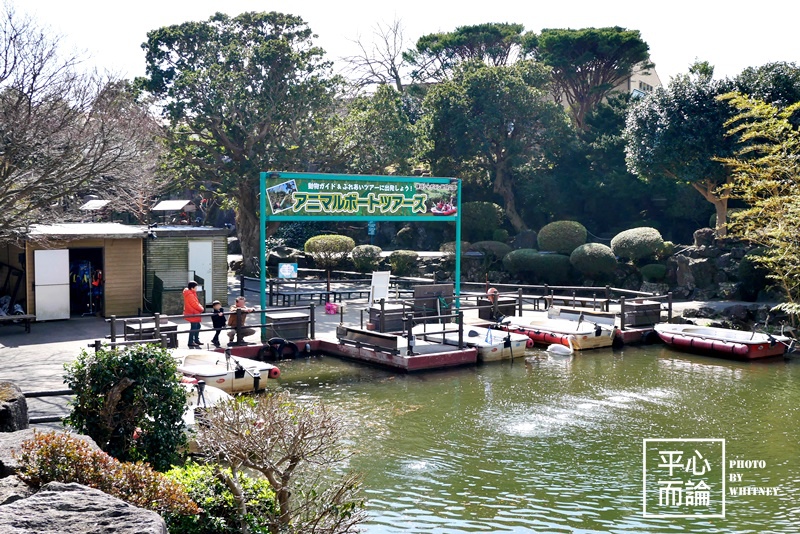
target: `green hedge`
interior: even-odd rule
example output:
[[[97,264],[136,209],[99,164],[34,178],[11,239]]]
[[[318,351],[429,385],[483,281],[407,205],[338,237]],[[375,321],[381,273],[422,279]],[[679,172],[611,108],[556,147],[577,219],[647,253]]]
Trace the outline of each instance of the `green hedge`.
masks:
[[[610,247],[597,243],[587,243],[576,248],[570,256],[570,262],[575,269],[585,276],[593,277],[610,275],[614,272],[618,265],[616,258]]]
[[[356,270],[360,272],[371,272],[377,270],[377,269],[381,261],[382,248],[372,245],[358,245],[351,252],[353,263]]]
[[[310,254],[318,268],[327,269],[331,269],[347,257],[350,252],[355,248],[355,243],[353,239],[347,236],[337,235],[318,235],[309,239],[305,242],[304,249],[307,254]]]
[[[640,271],[644,280],[648,282],[660,282],[666,277],[667,271],[667,267],[662,264],[648,264],[640,268]]]
[[[500,260],[513,250],[511,247],[505,243],[496,241],[482,241],[471,244],[470,250],[480,252],[486,255],[490,255]]]
[[[657,229],[650,227],[642,227],[626,230],[616,235],[611,242],[611,248],[616,256],[634,261],[655,256],[664,248],[664,241],[660,233]]]
[[[512,274],[530,283],[544,283],[554,285],[566,284],[570,279],[571,269],[570,256],[559,254],[542,254],[532,249],[518,249],[507,254],[503,260],[504,267]]]
[[[461,205],[461,215],[462,235],[465,240],[474,241],[490,240],[494,239],[494,232],[500,228],[504,220],[504,213],[502,208],[495,203],[478,201],[479,202],[466,202]]]
[[[539,251],[550,251],[569,255],[578,247],[586,242],[587,236],[587,230],[583,225],[575,221],[555,221],[544,226],[537,234],[538,245]]]
[[[417,265],[419,256],[415,251],[407,250],[397,250],[390,254],[389,259],[392,273],[396,276],[410,276],[417,273]]]

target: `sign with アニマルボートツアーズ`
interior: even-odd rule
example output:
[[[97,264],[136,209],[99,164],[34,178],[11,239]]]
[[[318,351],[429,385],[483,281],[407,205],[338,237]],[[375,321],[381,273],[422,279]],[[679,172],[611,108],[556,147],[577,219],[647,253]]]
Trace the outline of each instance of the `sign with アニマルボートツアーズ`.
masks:
[[[266,180],[267,214],[270,220],[328,217],[345,217],[349,220],[361,218],[401,219],[456,218],[458,210],[458,185],[456,181],[445,178],[364,176],[287,173],[269,173]]]

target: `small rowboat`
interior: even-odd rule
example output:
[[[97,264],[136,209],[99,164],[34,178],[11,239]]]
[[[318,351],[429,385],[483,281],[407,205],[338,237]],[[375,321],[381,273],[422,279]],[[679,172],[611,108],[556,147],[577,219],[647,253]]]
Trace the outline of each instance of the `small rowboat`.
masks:
[[[179,372],[186,376],[204,381],[208,385],[218,388],[228,393],[238,393],[258,391],[265,388],[267,378],[279,378],[280,372],[276,366],[268,363],[245,358],[231,356],[229,350],[224,353],[203,350],[175,349],[172,353],[177,365]]]
[[[615,334],[615,330],[612,326],[584,321],[577,321],[553,318],[530,319],[518,317],[509,317],[496,327],[502,330],[526,335],[536,344],[547,345],[558,344],[577,350],[585,350],[612,346]],[[528,324],[514,324],[525,320]]]
[[[526,336],[513,333],[504,334],[490,329],[469,325],[463,325],[463,342],[465,346],[476,348],[479,361],[486,362],[523,357],[526,349],[531,341]],[[416,336],[421,336],[424,340],[450,345],[458,345],[458,327],[454,324],[420,324],[413,327],[412,333]]]
[[[755,332],[734,330],[722,328],[698,326],[689,324],[677,324],[661,323],[655,325],[655,331],[664,342],[678,350],[698,353],[732,359],[748,360],[780,356],[785,353],[792,340],[784,336]]]
[[[440,208],[434,207],[430,210],[433,215],[442,216],[447,216],[455,214],[457,211],[457,207],[451,206],[452,207]]]

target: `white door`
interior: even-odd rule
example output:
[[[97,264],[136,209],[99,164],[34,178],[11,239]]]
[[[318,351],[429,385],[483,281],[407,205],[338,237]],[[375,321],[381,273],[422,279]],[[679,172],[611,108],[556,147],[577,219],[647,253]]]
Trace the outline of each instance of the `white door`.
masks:
[[[36,317],[38,321],[62,319],[68,319],[70,315],[69,262],[69,251],[65,249],[57,250],[34,250],[34,284]]]
[[[188,269],[204,280],[206,284],[204,288],[198,287],[198,291],[205,288],[205,304],[209,304],[214,300],[212,295],[213,291],[212,265],[213,241],[189,241],[188,260]]]

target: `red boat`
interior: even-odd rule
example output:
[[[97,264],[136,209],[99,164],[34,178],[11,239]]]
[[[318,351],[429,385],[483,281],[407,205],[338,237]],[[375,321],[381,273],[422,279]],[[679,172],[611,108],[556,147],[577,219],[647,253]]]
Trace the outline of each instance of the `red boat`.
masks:
[[[447,216],[455,214],[457,211],[457,207],[453,206],[444,206],[443,208],[435,207],[431,208],[431,214],[439,216]]]
[[[655,325],[655,331],[664,342],[678,350],[698,353],[732,359],[747,360],[775,357],[783,355],[791,345],[792,339],[784,336],[755,332],[733,330],[722,328],[697,326],[689,324],[674,324],[663,323]]]

